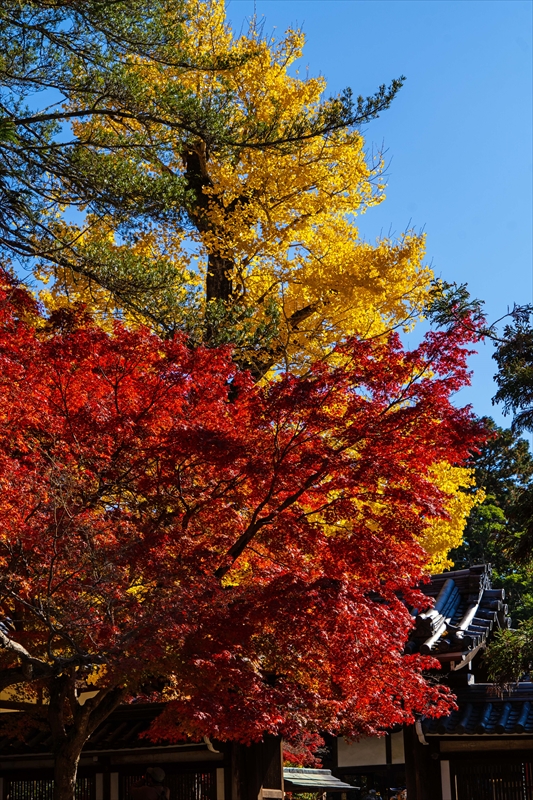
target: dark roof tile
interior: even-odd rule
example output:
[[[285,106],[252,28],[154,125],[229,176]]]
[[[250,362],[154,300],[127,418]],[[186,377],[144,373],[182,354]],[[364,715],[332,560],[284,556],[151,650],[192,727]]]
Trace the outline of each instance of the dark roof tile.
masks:
[[[434,575],[429,583],[420,587],[426,596],[434,599],[434,606],[421,612],[413,611],[414,627],[406,649],[410,653],[419,652],[426,655],[444,656],[446,661],[455,660],[460,665],[466,663],[468,655],[474,650],[481,647],[490,637],[492,631],[504,627],[510,627],[510,620],[507,614],[508,607],[504,604],[505,594],[504,589],[492,589],[490,565],[479,565],[465,569]]]
[[[467,687],[458,692],[457,701],[459,708],[446,717],[423,720],[423,727],[425,734],[431,736],[437,735],[441,736],[508,735],[533,734],[533,684],[525,682],[503,698],[492,694],[493,688],[488,684]]]

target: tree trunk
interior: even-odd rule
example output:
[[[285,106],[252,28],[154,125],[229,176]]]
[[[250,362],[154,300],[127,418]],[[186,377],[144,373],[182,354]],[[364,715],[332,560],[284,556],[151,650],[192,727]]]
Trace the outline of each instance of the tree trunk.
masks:
[[[208,269],[206,279],[206,300],[222,300],[226,302],[232,297],[233,291],[231,276],[233,268],[233,263],[229,260],[215,254],[209,254],[208,261]]]
[[[63,674],[51,682],[48,718],[54,742],[53,750],[55,759],[53,800],[75,800],[75,791],[78,766],[82,749],[93,732],[121,702],[125,692],[123,688],[101,689],[98,695],[86,701],[81,707],[74,692],[76,672],[73,668],[70,673]],[[67,695],[72,717],[68,724],[65,723],[66,711],[65,707]],[[69,697],[69,689],[73,690]]]
[[[70,745],[56,753],[54,775],[54,787],[53,800],[74,800],[78,765],[81,751],[81,747],[75,749]]]
[[[212,183],[207,166],[208,159],[205,147],[200,141],[184,153],[185,173],[188,187],[193,190],[195,197],[195,203],[189,210],[190,215],[200,233],[217,233],[209,216],[210,206],[216,201],[204,191],[212,187]],[[231,299],[234,289],[232,282],[233,261],[229,257],[211,251],[208,256],[208,265],[206,279],[206,301],[221,300],[225,302]],[[208,333],[208,339],[212,336],[212,331]]]

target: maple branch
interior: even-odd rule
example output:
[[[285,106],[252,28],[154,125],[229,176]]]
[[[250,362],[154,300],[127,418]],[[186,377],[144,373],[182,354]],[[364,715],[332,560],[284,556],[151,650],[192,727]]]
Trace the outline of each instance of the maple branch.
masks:
[[[34,677],[33,670],[36,668],[46,674],[51,674],[52,670],[49,664],[32,656],[22,645],[9,638],[0,627],[0,647],[12,652],[22,661],[22,671],[25,678],[30,680]]]
[[[27,672],[25,673],[22,668],[9,668],[7,669],[0,669],[0,692],[1,692],[11,686],[14,686],[18,684],[27,682]]]
[[[91,734],[109,715],[122,701],[126,694],[126,687],[116,686],[114,687],[107,687],[103,689],[95,696],[86,700],[83,707],[88,711],[88,727]]]
[[[307,478],[297,491],[290,495],[274,510],[265,516],[257,520],[257,516],[265,505],[271,492],[256,509],[253,516],[253,520],[244,532],[226,553],[225,559],[231,559],[231,563],[221,566],[215,571],[214,575],[219,579],[223,578],[230,570],[233,564],[242,553],[250,542],[261,528],[271,523],[281,513],[292,505],[312,486],[315,481],[323,475],[327,468],[328,462],[322,464],[321,468]]]

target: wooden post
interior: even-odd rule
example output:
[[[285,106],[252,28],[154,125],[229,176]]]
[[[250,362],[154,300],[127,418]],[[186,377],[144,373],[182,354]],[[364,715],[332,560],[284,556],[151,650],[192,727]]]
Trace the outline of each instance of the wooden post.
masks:
[[[405,761],[407,792],[408,800],[442,800],[439,757],[436,749],[429,744],[425,745],[420,742],[414,726],[405,726],[404,731]]]
[[[247,746],[233,744],[231,755],[231,800],[283,800],[283,775],[281,741],[281,737],[265,736],[263,741]]]

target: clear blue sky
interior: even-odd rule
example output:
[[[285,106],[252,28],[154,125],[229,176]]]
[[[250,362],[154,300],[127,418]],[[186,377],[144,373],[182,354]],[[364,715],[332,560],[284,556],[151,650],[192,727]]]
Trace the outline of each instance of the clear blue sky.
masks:
[[[265,18],[265,33],[281,33],[289,26],[302,27],[308,39],[300,69],[308,67],[310,74],[324,74],[332,94],[349,85],[356,95],[373,93],[377,86],[403,74],[408,80],[390,109],[365,129],[368,144],[385,145],[389,162],[387,200],[360,220],[360,230],[368,240],[388,231],[399,233],[409,226],[427,231],[429,260],[437,274],[449,281],[467,282],[473,295],[485,300],[489,320],[498,318],[514,303],[533,302],[532,206],[533,184],[532,87],[533,71],[532,45],[533,3],[528,0],[258,0],[231,0],[226,7],[235,32],[252,13]],[[508,424],[490,401],[494,393],[492,347],[489,342],[471,361],[473,372],[472,387],[460,393],[459,403],[472,403],[477,414],[492,414],[501,424]]]

